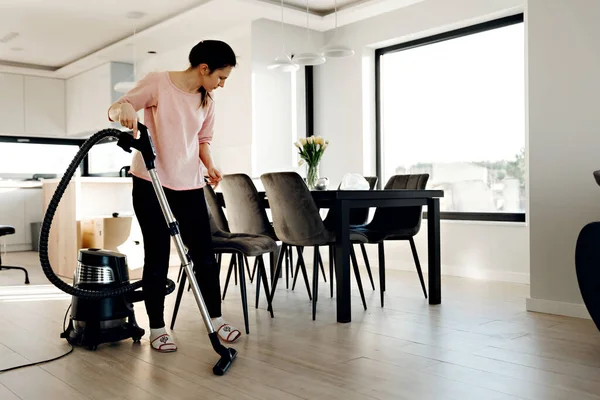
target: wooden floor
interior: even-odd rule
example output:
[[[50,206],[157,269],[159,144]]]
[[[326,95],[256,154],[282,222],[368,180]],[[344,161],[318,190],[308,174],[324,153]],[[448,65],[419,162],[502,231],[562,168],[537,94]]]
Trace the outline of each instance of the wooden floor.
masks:
[[[0,374],[0,399],[231,399],[240,400],[329,399],[349,400],[368,399],[564,399],[600,399],[600,334],[591,321],[531,313],[524,310],[528,285],[496,283],[449,277],[443,277],[443,305],[429,306],[423,296],[415,273],[387,270],[386,308],[380,308],[378,293],[371,290],[367,276],[363,274],[369,308],[363,311],[357,289],[353,287],[353,323],[341,324],[335,322],[335,300],[329,297],[328,284],[321,283],[317,321],[311,321],[311,305],[301,282],[293,292],[280,285],[275,300],[275,319],[269,318],[264,297],[257,311],[253,305],[254,288],[249,289],[251,331],[234,346],[240,355],[225,377],[213,377],[211,369],[218,357],[211,349],[191,292],[186,293],[174,335],[180,348],[176,353],[162,354],[152,351],[146,336],[140,345],[129,340],[113,345],[102,345],[95,353],[81,348],[56,361]],[[22,273],[0,271],[0,369],[19,364],[57,356],[69,348],[59,336],[70,299],[47,283],[40,269],[36,253],[8,253],[4,258],[5,264],[25,264],[31,273],[32,285],[22,286]],[[243,321],[238,287],[232,286],[223,304],[224,315],[241,328]],[[147,329],[147,320],[143,304],[136,303],[138,322]],[[175,295],[170,295],[165,311],[169,321]],[[177,268],[172,268],[171,277],[176,278]]]

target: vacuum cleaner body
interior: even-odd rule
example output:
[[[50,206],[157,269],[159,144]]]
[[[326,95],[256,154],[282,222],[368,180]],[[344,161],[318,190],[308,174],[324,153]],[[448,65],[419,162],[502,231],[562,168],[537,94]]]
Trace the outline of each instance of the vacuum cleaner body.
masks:
[[[131,292],[121,295],[96,299],[90,299],[72,296],[70,320],[68,328],[60,335],[71,344],[96,349],[101,343],[110,343],[132,338],[135,342],[139,342],[145,331],[136,324],[133,303],[142,299],[139,295],[137,299],[131,294],[140,292]],[[74,275],[74,287],[97,291],[107,291],[129,284],[129,275],[125,255],[104,249],[83,249],[79,251],[78,262]]]

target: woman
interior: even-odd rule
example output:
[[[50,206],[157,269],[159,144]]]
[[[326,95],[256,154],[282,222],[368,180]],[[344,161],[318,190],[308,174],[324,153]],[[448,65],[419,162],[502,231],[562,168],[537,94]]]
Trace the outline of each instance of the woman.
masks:
[[[214,164],[210,149],[214,128],[214,103],[210,95],[213,90],[223,86],[236,62],[236,57],[230,46],[223,42],[205,40],[194,46],[189,55],[189,68],[184,71],[149,72],[139,83],[108,109],[109,118],[132,130],[137,136],[137,111],[144,109],[144,122],[151,134],[156,153],[156,169],[175,217],[179,221],[181,235],[194,264],[197,279],[211,318],[221,339],[230,343],[236,341],[242,333],[224,321],[221,312],[219,269],[214,257],[207,208],[202,188],[205,184],[203,166],[207,172],[208,183],[216,187],[221,179],[221,174]],[[143,276],[143,288],[150,327],[150,341],[153,348],[162,352],[176,351],[177,347],[165,328],[164,315],[165,288],[169,264],[171,237],[141,154],[135,150],[130,171],[133,176],[133,207],[143,234],[145,256]]]

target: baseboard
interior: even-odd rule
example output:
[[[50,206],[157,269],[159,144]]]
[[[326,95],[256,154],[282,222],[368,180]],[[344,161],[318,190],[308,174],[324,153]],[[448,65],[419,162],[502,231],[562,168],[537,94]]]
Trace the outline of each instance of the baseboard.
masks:
[[[591,319],[591,318],[584,304],[570,303],[548,300],[543,299],[527,298],[526,301],[526,309],[529,311],[573,317],[585,319]]]
[[[28,244],[7,244],[6,247],[6,252],[17,252],[32,251],[32,244],[30,243]],[[0,250],[4,251],[4,248],[0,248]]]
[[[442,275],[446,275],[476,279],[494,281],[522,284],[530,284],[530,273],[522,273],[510,271],[500,271],[488,269],[476,269],[459,266],[450,266],[442,265]],[[421,267],[426,269],[426,266]]]

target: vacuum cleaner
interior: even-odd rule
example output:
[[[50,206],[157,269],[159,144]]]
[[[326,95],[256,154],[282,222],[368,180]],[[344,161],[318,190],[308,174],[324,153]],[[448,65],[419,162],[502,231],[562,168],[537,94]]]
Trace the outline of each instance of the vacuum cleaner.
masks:
[[[92,248],[80,250],[72,286],[65,282],[54,273],[48,257],[48,242],[52,221],[62,196],[82,160],[94,145],[102,141],[117,138],[117,145],[129,153],[134,149],[141,153],[168,226],[207,330],[213,349],[219,354],[220,358],[213,368],[214,375],[224,375],[237,355],[237,350],[222,345],[214,328],[195,276],[193,263],[181,238],[179,226],[169,206],[155,167],[156,154],[149,131],[145,125],[138,123],[139,138],[134,138],[132,132],[109,129],[99,131],[86,140],[70,164],[60,182],[50,202],[43,221],[40,234],[39,255],[43,272],[52,284],[72,297],[69,325],[60,336],[65,339],[72,345],[83,346],[94,351],[99,344],[119,341],[131,338],[135,342],[139,342],[145,331],[137,325],[132,304],[144,299],[141,280],[134,283],[130,282],[125,255],[109,250]],[[173,293],[176,284],[168,278],[165,289],[166,294]]]

